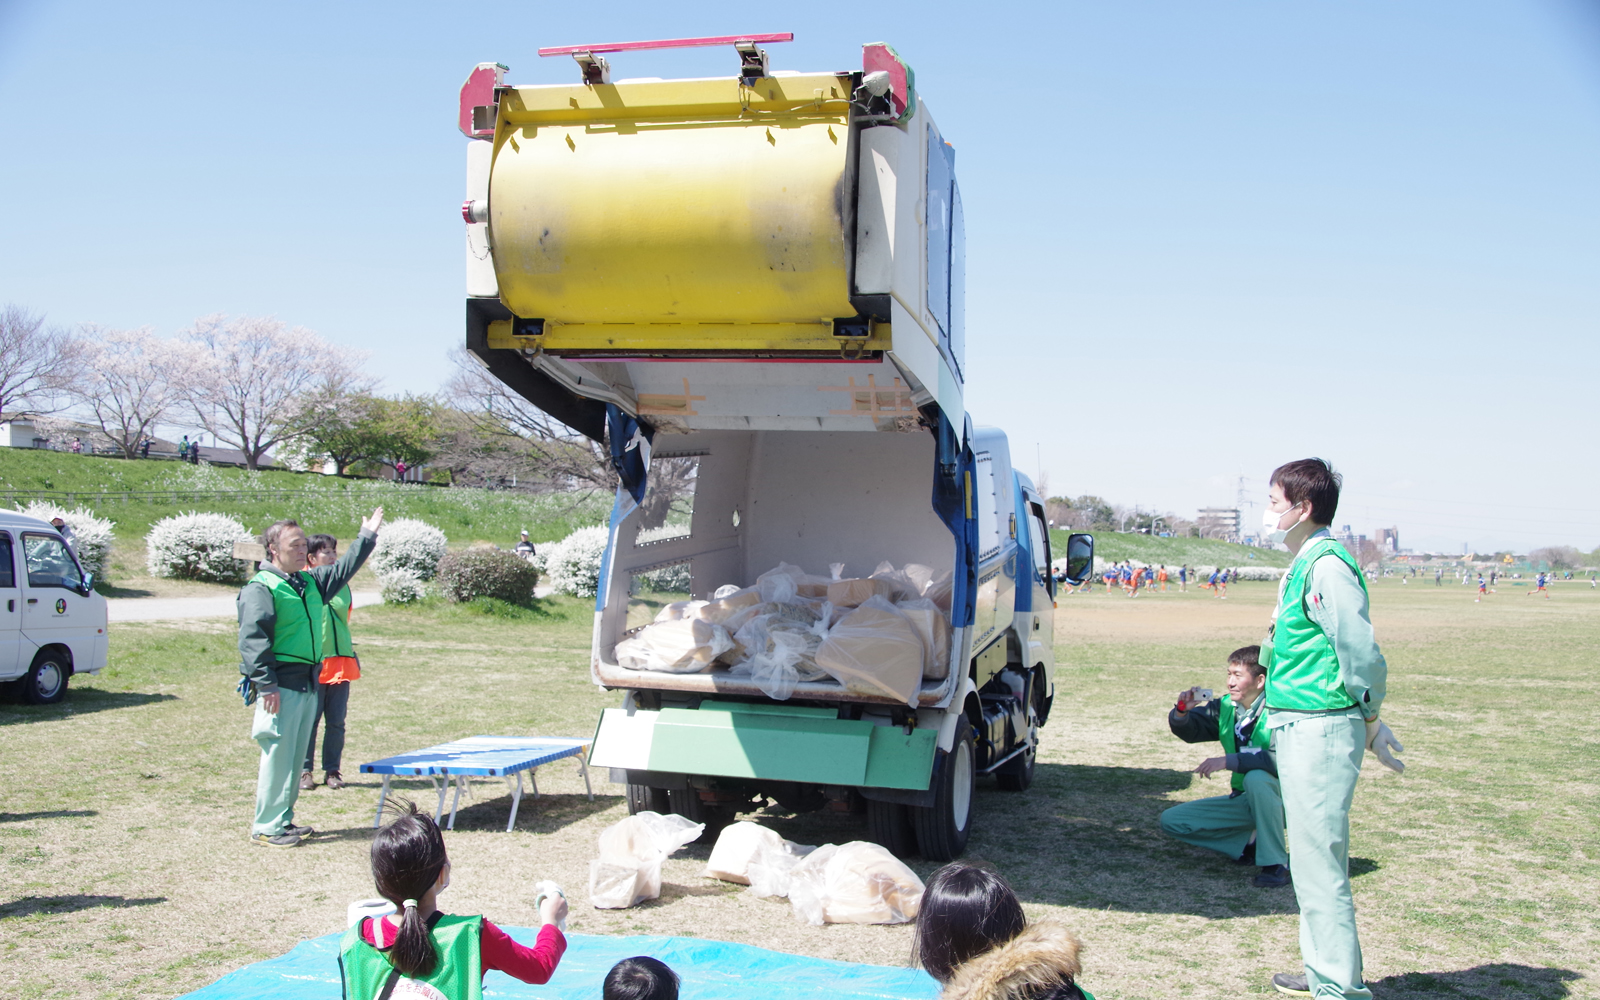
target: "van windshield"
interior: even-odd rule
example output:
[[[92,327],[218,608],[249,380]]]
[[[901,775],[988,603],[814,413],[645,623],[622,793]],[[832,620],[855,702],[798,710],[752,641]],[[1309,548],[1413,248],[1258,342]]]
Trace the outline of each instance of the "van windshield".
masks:
[[[59,537],[27,533],[23,539],[29,587],[62,587],[78,590],[82,584],[82,578],[79,568],[66,545]]]

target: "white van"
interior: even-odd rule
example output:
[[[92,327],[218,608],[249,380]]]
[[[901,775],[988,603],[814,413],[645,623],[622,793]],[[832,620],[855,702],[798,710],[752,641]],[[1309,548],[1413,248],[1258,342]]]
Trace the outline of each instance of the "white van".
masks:
[[[97,674],[107,663],[107,599],[92,590],[92,575],[83,572],[75,556],[58,531],[49,522],[17,512],[0,510],[0,683],[11,683],[22,699],[31,704],[49,704],[61,701],[67,693],[69,678],[75,673]]]

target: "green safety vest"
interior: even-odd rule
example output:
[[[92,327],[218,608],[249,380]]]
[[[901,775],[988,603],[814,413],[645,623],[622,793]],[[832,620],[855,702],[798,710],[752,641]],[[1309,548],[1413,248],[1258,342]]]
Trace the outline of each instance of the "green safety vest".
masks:
[[[1235,733],[1235,708],[1230,695],[1223,695],[1219,701],[1219,737],[1226,754],[1237,754],[1238,748]],[[1264,712],[1257,717],[1247,746],[1266,749],[1271,743],[1271,733],[1264,724]],[[1243,791],[1244,783],[1244,774],[1240,772],[1232,772],[1231,785],[1234,791]]]
[[[410,980],[431,987],[443,1000],[481,1000],[483,971],[481,967],[480,945],[482,916],[438,916],[429,930],[438,959],[430,975]],[[361,928],[370,918],[364,918],[346,931],[341,944],[340,963],[346,1000],[377,1000],[396,971],[390,963],[386,953],[367,943],[361,935]]]
[[[1270,656],[1262,658],[1268,670],[1268,681],[1264,694],[1267,711],[1282,710],[1317,712],[1346,709],[1356,705],[1342,682],[1336,652],[1322,629],[1306,614],[1304,600],[1314,562],[1331,554],[1348,565],[1365,592],[1366,584],[1352,557],[1339,542],[1331,538],[1317,540],[1310,552],[1294,563],[1284,586],[1278,616],[1264,650],[1270,650]]]
[[[272,653],[278,661],[319,666],[322,659],[322,634],[325,627],[325,607],[321,593],[313,578],[302,570],[299,574],[304,585],[304,594],[297,593],[286,577],[264,570],[257,573],[251,582],[264,584],[273,596],[275,619]]]
[[[324,658],[330,656],[353,656],[353,646],[350,635],[348,622],[353,598],[348,584],[327,602],[321,641],[321,647]]]

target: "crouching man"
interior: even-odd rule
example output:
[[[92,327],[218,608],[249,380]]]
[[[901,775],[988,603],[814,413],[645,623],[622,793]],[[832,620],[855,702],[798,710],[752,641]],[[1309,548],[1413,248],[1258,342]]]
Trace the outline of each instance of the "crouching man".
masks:
[[[1261,867],[1252,884],[1259,887],[1280,887],[1290,883],[1285,846],[1284,807],[1274,758],[1270,749],[1271,733],[1262,722],[1266,671],[1259,663],[1259,645],[1240,648],[1228,656],[1226,696],[1196,706],[1197,690],[1186,691],[1168,717],[1172,733],[1189,743],[1220,741],[1225,755],[1203,760],[1194,770],[1206,778],[1223,769],[1231,772],[1231,794],[1186,802],[1165,810],[1160,817],[1162,831],[1186,843],[1217,851],[1246,864],[1253,862]]]

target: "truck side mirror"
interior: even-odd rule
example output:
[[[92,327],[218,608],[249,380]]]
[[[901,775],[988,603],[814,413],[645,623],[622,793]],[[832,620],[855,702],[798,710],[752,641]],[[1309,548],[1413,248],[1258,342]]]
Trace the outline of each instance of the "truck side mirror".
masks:
[[[1066,557],[1066,576],[1069,583],[1076,586],[1082,584],[1092,572],[1094,552],[1094,538],[1091,534],[1075,533],[1068,538]]]

